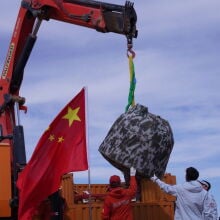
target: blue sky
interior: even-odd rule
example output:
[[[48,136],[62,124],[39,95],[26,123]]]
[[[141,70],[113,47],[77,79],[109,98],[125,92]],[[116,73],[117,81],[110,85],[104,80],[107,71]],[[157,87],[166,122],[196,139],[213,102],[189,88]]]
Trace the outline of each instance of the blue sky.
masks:
[[[220,140],[220,98],[219,94],[220,80],[220,43],[219,39],[220,31],[220,0],[188,0],[184,1],[176,0],[146,0],[144,1],[134,1],[134,3],[138,18],[137,27],[139,31],[138,38],[134,40],[134,48],[136,55],[134,60],[137,82],[135,94],[136,102],[148,107],[150,112],[161,116],[169,121],[174,134],[175,144],[167,168],[167,172],[176,175],[178,183],[184,182],[185,167],[193,166],[200,170],[200,179],[208,179],[212,184],[212,191],[220,207],[220,164],[219,160],[220,150],[219,144]],[[91,183],[107,183],[111,174],[122,174],[110,165],[98,152],[98,148],[111,126],[118,116],[124,112],[127,101],[129,86],[129,77],[128,60],[126,56],[126,41],[125,36],[111,33],[103,34],[91,29],[51,20],[42,23],[35,46],[25,70],[24,80],[19,94],[27,99],[28,114],[21,114],[22,123],[24,127],[27,157],[29,159],[41,135],[45,129],[59,112],[80,90],[84,86],[88,86],[89,155],[91,171]],[[20,4],[18,0],[9,0],[1,2],[0,13],[0,40],[1,44],[0,55],[0,64],[2,69]],[[86,183],[88,172],[74,173],[74,181],[80,183]],[[109,1],[108,2],[124,5],[124,1]]]

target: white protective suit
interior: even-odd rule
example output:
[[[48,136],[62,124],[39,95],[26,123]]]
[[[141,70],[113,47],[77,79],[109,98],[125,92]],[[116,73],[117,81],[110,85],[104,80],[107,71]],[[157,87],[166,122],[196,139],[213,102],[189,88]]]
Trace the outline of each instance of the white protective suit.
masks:
[[[180,185],[170,185],[165,183],[158,179],[157,178],[154,182],[165,192],[172,195],[176,197],[176,199],[175,220],[198,220],[207,219],[205,218],[204,217],[204,210],[208,210],[208,207],[205,207],[206,202],[205,201],[208,195],[207,191],[202,188],[201,184],[197,181],[192,181],[186,182]]]
[[[206,210],[204,210],[203,215],[205,220],[218,220],[218,214],[217,205],[213,195],[208,192],[208,195],[206,199],[205,200],[205,204]]]

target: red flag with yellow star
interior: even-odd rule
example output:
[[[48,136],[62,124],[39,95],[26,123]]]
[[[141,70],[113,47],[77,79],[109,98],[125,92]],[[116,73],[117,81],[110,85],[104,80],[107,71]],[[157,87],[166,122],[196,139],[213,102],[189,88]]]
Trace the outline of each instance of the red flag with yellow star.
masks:
[[[85,88],[83,88],[64,108],[53,121],[41,137],[30,160],[24,169],[19,175],[17,186],[19,190],[19,220],[24,220],[31,219],[33,212],[38,205],[51,194],[58,190],[60,186],[62,174],[63,175],[70,172],[87,170],[88,168],[87,154],[86,127],[85,100]]]

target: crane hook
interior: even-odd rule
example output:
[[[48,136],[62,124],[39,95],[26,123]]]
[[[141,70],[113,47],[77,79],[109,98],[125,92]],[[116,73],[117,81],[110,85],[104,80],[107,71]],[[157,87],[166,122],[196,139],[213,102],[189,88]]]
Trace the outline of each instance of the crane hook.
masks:
[[[135,53],[132,49],[133,48],[128,48],[127,51],[127,57],[129,58],[131,55],[134,60],[136,54]]]
[[[128,35],[127,38],[127,55],[128,59],[131,55],[132,58],[135,58],[135,53],[132,49],[133,46],[132,41],[132,37]]]

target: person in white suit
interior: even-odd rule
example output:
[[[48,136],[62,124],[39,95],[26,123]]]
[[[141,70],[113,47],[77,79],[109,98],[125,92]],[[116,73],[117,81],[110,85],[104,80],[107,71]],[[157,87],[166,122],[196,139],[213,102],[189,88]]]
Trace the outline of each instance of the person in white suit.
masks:
[[[199,176],[199,174],[198,170],[193,167],[188,167],[186,171],[185,180],[187,181],[182,184],[173,185],[167,184],[162,181],[156,176],[151,177],[151,180],[157,184],[163,191],[176,197],[175,208],[175,215],[174,219],[177,220],[198,220],[207,219],[209,218],[204,218],[203,212],[204,214],[208,208],[207,206],[206,208],[206,203],[204,202],[207,198],[207,191],[203,189],[203,188],[199,181],[197,180]]]
[[[206,202],[209,209],[207,209],[204,213],[204,218],[206,217],[207,219],[214,220],[218,220],[218,215],[217,204],[214,198],[214,197],[209,191],[211,188],[211,183],[206,180],[202,180],[200,181],[199,181],[204,189],[208,192],[208,199],[206,199]]]

